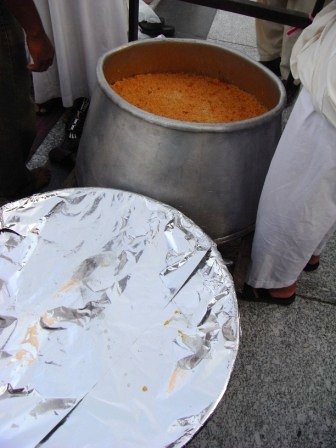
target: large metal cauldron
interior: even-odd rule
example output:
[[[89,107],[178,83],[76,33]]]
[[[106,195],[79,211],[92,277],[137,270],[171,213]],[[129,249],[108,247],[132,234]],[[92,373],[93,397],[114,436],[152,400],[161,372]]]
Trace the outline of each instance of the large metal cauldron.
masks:
[[[98,84],[92,99],[77,158],[76,175],[79,186],[111,187],[140,193],[176,207],[201,226],[207,234],[219,243],[249,232],[254,225],[259,197],[267,171],[281,132],[281,113],[284,107],[285,93],[281,82],[270,72],[257,63],[241,54],[205,41],[181,39],[154,39],[132,43],[118,48],[104,55],[97,64]],[[226,80],[255,95],[269,110],[266,114],[252,119],[228,124],[204,124],[178,121],[154,115],[131,105],[112,90],[108,83],[136,74],[155,72],[185,72],[209,75]]]

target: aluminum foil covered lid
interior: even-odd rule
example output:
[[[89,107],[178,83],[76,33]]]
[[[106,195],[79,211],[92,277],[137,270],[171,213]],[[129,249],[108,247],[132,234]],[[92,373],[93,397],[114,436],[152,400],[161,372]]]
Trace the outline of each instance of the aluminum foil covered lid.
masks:
[[[109,189],[80,188],[37,195],[3,206],[0,214],[0,447],[121,447],[125,448],[182,447],[204,423],[224,394],[235,361],[239,336],[239,321],[236,298],[232,280],[213,242],[190,220],[173,208],[140,195]]]

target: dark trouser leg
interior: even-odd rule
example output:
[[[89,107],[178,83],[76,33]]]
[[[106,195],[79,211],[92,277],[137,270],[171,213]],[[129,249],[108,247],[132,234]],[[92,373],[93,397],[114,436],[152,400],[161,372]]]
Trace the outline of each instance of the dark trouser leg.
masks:
[[[24,35],[22,30],[15,18],[0,4],[0,196],[10,196],[23,191],[28,192],[33,181],[32,176],[25,165],[31,147],[35,137],[36,129],[34,105],[30,95],[31,79],[26,67],[27,63]]]

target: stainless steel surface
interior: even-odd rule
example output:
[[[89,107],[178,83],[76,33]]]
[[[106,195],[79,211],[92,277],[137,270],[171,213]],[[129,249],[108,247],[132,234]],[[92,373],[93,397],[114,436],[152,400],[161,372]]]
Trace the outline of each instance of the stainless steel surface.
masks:
[[[225,392],[233,367],[239,343],[239,320],[237,303],[232,279],[213,242],[191,221],[176,210],[145,197],[110,189],[83,188],[57,191],[33,196],[4,206],[0,211],[0,446],[6,448],[79,448],[86,447],[159,448],[184,446],[212,413]]]
[[[129,44],[107,53],[97,64],[98,84],[93,96],[80,145],[76,169],[77,180],[80,186],[105,186],[141,193],[174,206],[195,221],[212,239],[225,241],[248,232],[254,224],[258,202],[264,180],[281,132],[281,114],[284,107],[285,93],[281,82],[264,67],[241,54],[204,41],[184,39],[152,39]],[[108,83],[137,73],[176,72],[180,71],[214,76],[234,83],[248,92],[252,93],[270,109],[262,116],[248,120],[225,124],[205,124],[177,121],[151,114],[131,105],[114,92]]]

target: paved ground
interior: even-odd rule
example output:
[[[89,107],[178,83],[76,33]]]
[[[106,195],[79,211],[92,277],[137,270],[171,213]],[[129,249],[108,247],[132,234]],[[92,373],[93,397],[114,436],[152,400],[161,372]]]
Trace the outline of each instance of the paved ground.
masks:
[[[336,448],[336,346],[335,342],[336,326],[336,292],[334,271],[336,252],[336,238],[328,246],[322,258],[321,268],[315,273],[303,274],[299,284],[299,299],[289,309],[261,304],[239,303],[241,318],[241,342],[235,368],[226,393],[214,414],[205,426],[188,445],[189,448],[257,448],[261,447],[274,448]],[[253,18],[227,13],[174,0],[161,0],[157,8],[158,14],[166,18],[166,23],[175,24],[178,37],[193,37],[207,39],[237,49],[253,57],[257,57]],[[62,139],[63,122],[59,121],[35,156],[32,163],[37,164],[44,160],[49,149]],[[53,167],[53,179],[48,189],[52,190],[63,186],[69,172]]]

